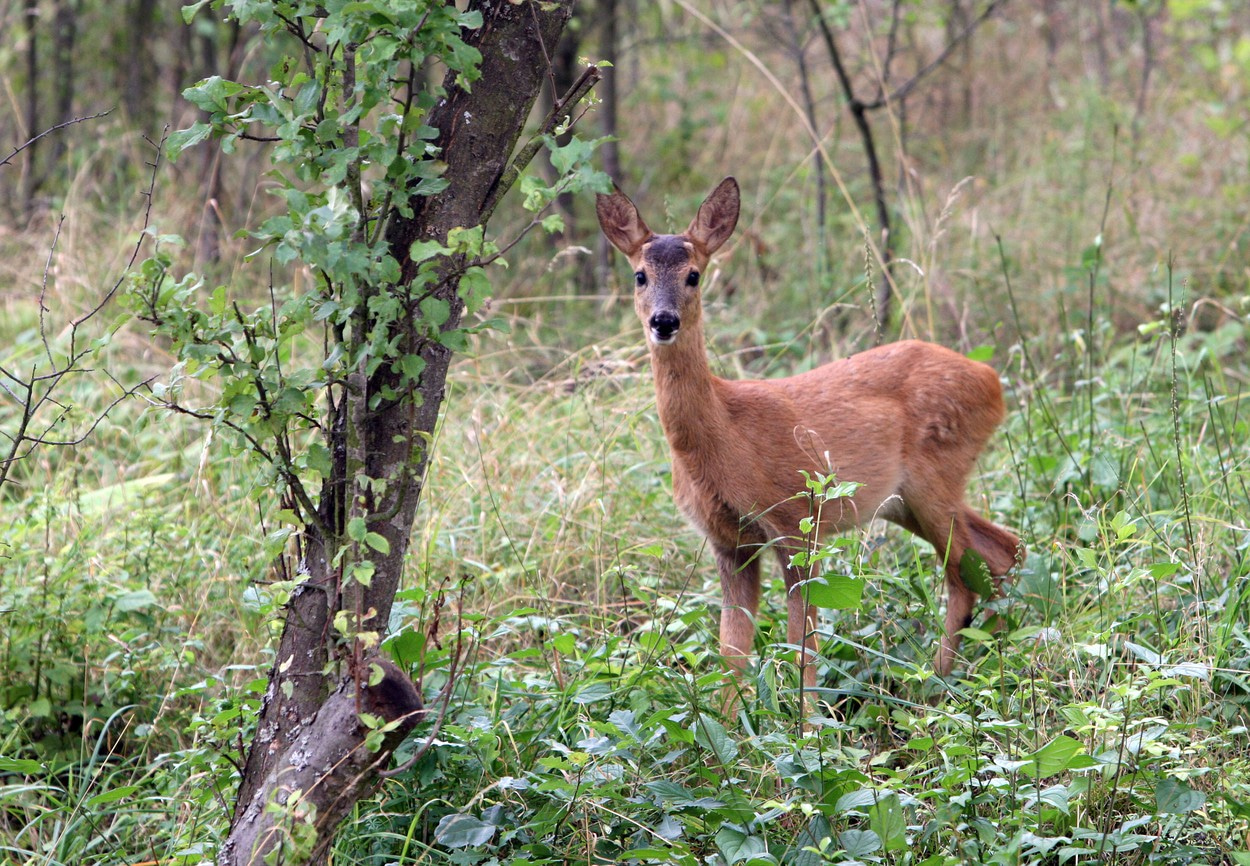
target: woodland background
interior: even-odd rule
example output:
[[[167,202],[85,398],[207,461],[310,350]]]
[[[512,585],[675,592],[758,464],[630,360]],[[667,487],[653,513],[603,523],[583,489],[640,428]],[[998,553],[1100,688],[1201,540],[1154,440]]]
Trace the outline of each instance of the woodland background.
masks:
[[[859,609],[828,613],[821,680],[830,709],[802,730],[794,704],[779,575],[766,590],[757,671],[740,715],[720,716],[714,564],[672,506],[666,454],[624,263],[607,255],[588,193],[558,201],[564,230],[526,235],[494,270],[484,328],[454,360],[444,418],[387,647],[435,705],[451,696],[435,741],[427,721],[400,751],[420,758],[356,808],[338,839],[333,863],[1250,863],[1250,501],[1245,400],[1250,296],[1250,8],[1232,0],[951,0],[582,2],[550,61],[557,92],[589,61],[611,61],[579,135],[615,137],[596,156],[656,228],[681,229],[718,179],[733,173],[743,186],[743,219],[705,288],[712,365],[724,376],[780,376],[900,336],[935,340],[994,364],[1003,377],[1010,413],[969,496],[1027,541],[1030,560],[995,609],[1007,627],[973,633],[954,679],[935,680],[929,667],[940,624],[937,562],[927,547],[876,525],[831,545],[831,561],[865,582]],[[0,851],[14,863],[198,863],[210,859],[229,819],[240,761],[269,665],[292,555],[264,478],[213,426],[154,408],[149,388],[174,366],[169,346],[110,307],[81,326],[93,353],[47,404],[62,442],[4,464],[0,517]],[[0,369],[20,375],[132,271],[139,233],[180,235],[179,262],[262,302],[276,276],[246,233],[276,207],[268,147],[247,141],[226,155],[211,142],[157,165],[159,140],[198,119],[180,91],[208,75],[264,77],[276,47],[204,6],[186,26],[176,2],[0,1]],[[489,233],[507,243],[531,221],[516,195],[504,201]],[[13,443],[25,405],[11,375],[0,398],[0,431]]]

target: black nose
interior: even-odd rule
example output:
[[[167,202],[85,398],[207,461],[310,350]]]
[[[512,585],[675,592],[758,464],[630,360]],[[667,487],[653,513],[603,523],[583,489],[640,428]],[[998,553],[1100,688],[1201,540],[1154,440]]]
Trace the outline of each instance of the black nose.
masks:
[[[669,311],[662,311],[651,315],[649,323],[652,331],[658,341],[669,342],[680,328],[680,319],[676,313]]]

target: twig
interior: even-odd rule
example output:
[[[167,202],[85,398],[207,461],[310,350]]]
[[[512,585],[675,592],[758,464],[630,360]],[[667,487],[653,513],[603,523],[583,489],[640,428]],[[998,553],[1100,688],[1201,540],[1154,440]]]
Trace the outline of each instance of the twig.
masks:
[[[122,274],[94,307],[71,323],[71,351],[74,345],[74,340],[78,327],[99,313],[114,297],[125,280],[127,275],[132,271],[142,247],[145,235],[150,224],[154,189],[162,155],[168,135],[169,128],[166,124],[159,143],[153,142],[145,136],[145,140],[152,144],[156,153],[156,159],[151,165],[152,170],[148,187],[142,194],[147,200],[142,227],[125,269]]]
[[[77,117],[64,121],[45,130],[14,149],[10,154],[0,161],[0,166],[8,165],[13,158],[46,136],[63,128],[79,123],[104,117],[111,113],[111,109],[93,115]]]
[[[39,311],[39,328],[41,341],[50,364],[55,368],[55,364],[46,334],[46,315],[49,310],[45,302],[49,275],[65,217],[63,212],[57,220],[53,239],[50,245],[47,259],[45,263],[38,301]]]

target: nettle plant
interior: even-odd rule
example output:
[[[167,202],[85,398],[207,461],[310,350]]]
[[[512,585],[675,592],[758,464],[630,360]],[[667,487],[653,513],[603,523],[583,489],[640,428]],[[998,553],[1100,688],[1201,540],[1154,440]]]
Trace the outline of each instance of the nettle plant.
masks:
[[[296,543],[300,573],[291,575],[283,631],[260,720],[314,716],[329,695],[350,694],[349,714],[369,731],[343,747],[388,753],[416,723],[420,698],[406,674],[377,651],[386,632],[429,456],[450,358],[482,324],[472,320],[491,289],[487,269],[502,253],[484,229],[501,198],[519,179],[533,227],[563,228],[545,209],[560,193],[609,188],[606,177],[588,167],[595,143],[577,140],[557,146],[599,74],[592,65],[566,94],[553,94],[553,110],[524,145],[516,146],[540,87],[550,79],[543,61],[571,13],[572,3],[487,4],[467,9],[431,0],[320,3],[217,0],[241,24],[255,27],[278,58],[261,84],[210,77],[183,93],[206,117],[167,140],[174,155],[212,138],[228,153],[248,141],[269,143],[279,211],[248,233],[258,244],[250,258],[291,279],[261,291],[207,285],[197,275],[174,276],[170,242],[158,237],[157,252],[141,266],[130,286],[129,307],[174,346],[178,363],[168,383],[152,386],[156,401],[224,428],[268,475],[258,487],[280,502],[275,547]],[[281,749],[253,749],[247,760],[235,824],[249,804],[265,809],[264,778],[282,762]],[[544,145],[561,176],[553,185],[521,175]],[[205,389],[187,387],[190,380],[212,380],[214,398],[193,402]],[[185,7],[188,21],[207,3]]]

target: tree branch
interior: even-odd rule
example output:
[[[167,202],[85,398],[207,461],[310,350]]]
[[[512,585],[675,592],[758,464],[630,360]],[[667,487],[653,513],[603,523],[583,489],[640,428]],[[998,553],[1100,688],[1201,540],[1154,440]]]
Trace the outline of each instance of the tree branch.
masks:
[[[111,109],[92,115],[72,118],[57,124],[47,129],[20,145],[15,147],[10,154],[0,161],[0,166],[8,165],[13,158],[45,137],[52,133],[73,125],[107,116],[111,113]]]
[[[972,35],[974,31],[1008,0],[991,0],[978,16],[972,21],[954,38],[947,44],[937,57],[918,71],[907,81],[895,90],[887,97],[880,97],[864,105],[864,110],[876,110],[891,102],[905,99],[922,80],[945,63],[951,53]]]

